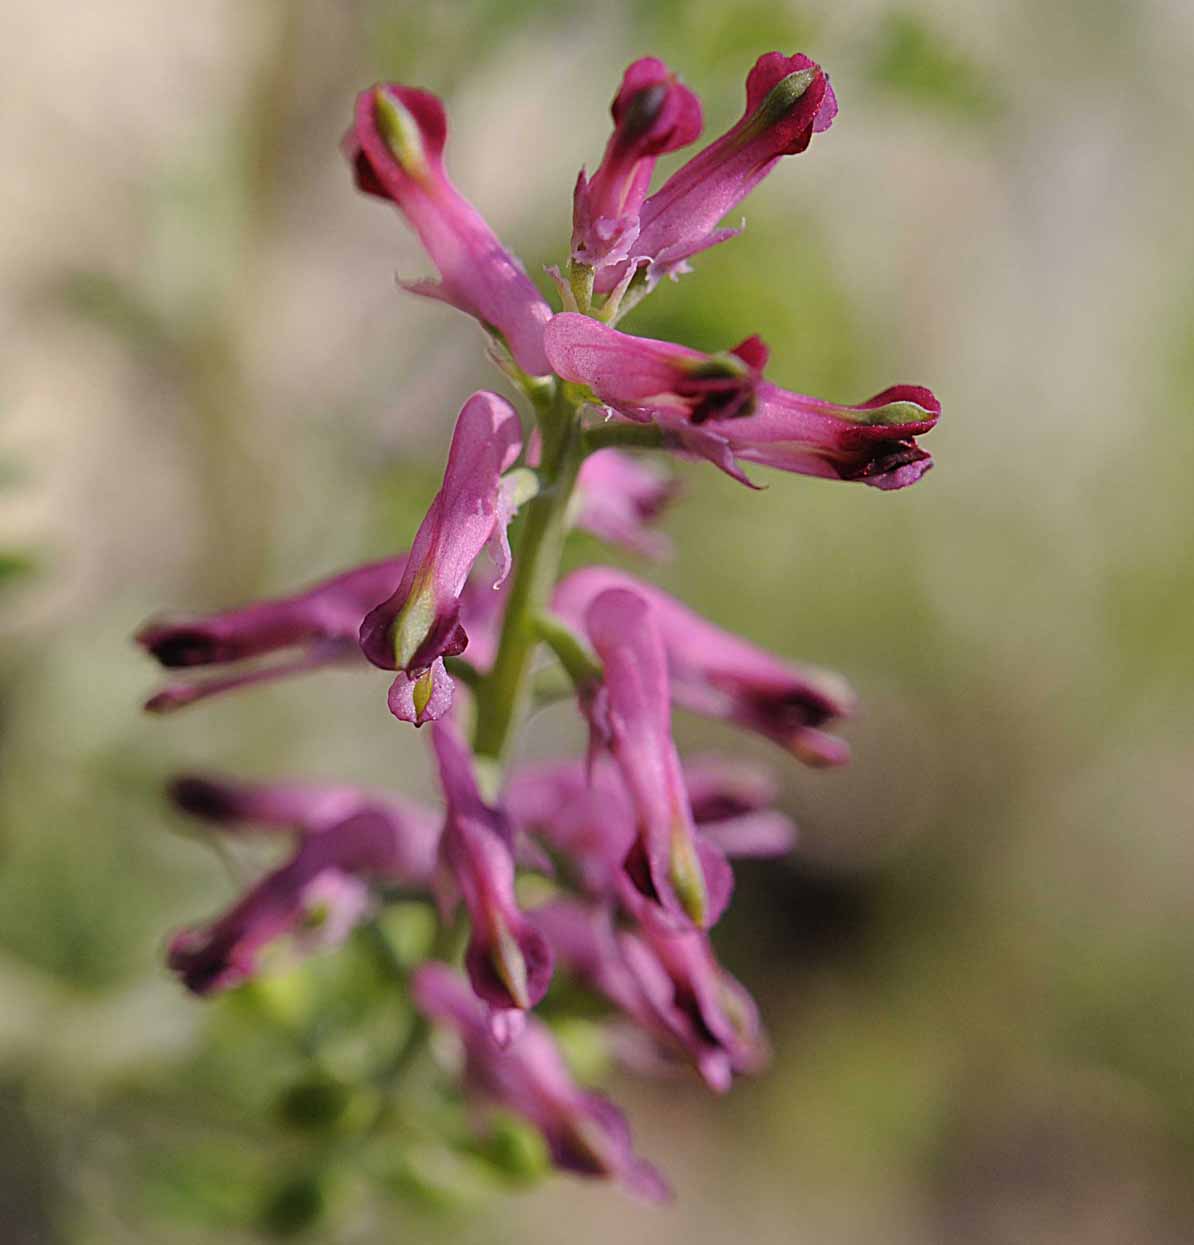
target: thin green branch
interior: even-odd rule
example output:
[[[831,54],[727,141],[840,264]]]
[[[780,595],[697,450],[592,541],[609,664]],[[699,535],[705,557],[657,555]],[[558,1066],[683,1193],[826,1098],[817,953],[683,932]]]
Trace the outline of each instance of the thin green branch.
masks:
[[[585,454],[609,447],[655,449],[662,448],[664,444],[663,430],[654,423],[631,423],[611,421],[585,430],[582,440]]]
[[[600,661],[582,637],[556,616],[547,612],[539,612],[533,619],[534,631],[552,650],[574,686],[578,689],[591,687],[601,681],[603,669]]]

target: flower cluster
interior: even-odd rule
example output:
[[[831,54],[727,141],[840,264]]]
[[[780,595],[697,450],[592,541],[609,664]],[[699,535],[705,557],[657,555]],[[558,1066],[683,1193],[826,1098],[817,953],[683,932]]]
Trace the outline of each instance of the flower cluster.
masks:
[[[344,148],[360,190],[392,203],[416,231],[439,276],[405,285],[474,316],[489,337],[492,357],[534,412],[528,428],[511,402],[493,392],[475,392],[459,410],[440,488],[405,553],[337,575],[300,592],[214,615],[150,622],[137,639],[164,667],[186,671],[145,706],[160,713],[221,693],[335,663],[390,671],[389,708],[396,719],[429,729],[443,807],[426,808],[389,793],[186,775],[170,788],[177,807],[224,833],[265,828],[292,836],[290,855],[220,917],[174,936],[168,962],[190,991],[210,995],[259,973],[263,950],[285,938],[301,953],[342,940],[396,894],[433,903],[443,930],[460,929],[459,964],[425,961],[404,982],[416,1009],[459,1040],[465,1091],[478,1105],[520,1116],[538,1133],[554,1166],[586,1175],[614,1177],[648,1198],[665,1194],[663,1179],[634,1153],[619,1110],[574,1080],[547,1023],[531,1014],[561,973],[608,1003],[610,1047],[632,1068],[653,1073],[689,1065],[716,1092],[764,1066],[768,1053],[754,1001],[718,960],[709,936],[733,891],[732,857],[782,855],[795,839],[768,773],[713,757],[681,759],[672,735],[673,705],[759,733],[808,766],[841,765],[849,754],[832,726],[853,711],[853,693],[840,677],[763,652],[630,573],[593,565],[559,578],[561,548],[573,527],[651,558],[668,549],[651,525],[674,495],[666,457],[704,458],[748,485],[744,464],[897,490],[918,481],[932,463],[917,439],[932,429],[941,409],[929,389],[900,384],[854,406],[787,392],[764,377],[769,350],[756,336],[718,354],[629,334],[614,326],[666,276],[677,280],[698,253],[735,235],[719,223],[784,156],[800,153],[833,122],[838,106],[826,73],[804,55],[764,54],[747,76],[744,115],[649,194],[656,157],[696,142],[703,128],[700,101],[661,60],[641,59],[628,68],[612,104],[613,129],[597,170],[576,180],[569,260],[553,274],[564,308],[554,310],[445,171],[446,119],[439,99],[425,91],[387,82],[360,92]],[[511,742],[535,699],[535,654],[542,645],[555,657],[589,733],[588,756],[510,766]],[[532,905],[520,880],[537,874]]]

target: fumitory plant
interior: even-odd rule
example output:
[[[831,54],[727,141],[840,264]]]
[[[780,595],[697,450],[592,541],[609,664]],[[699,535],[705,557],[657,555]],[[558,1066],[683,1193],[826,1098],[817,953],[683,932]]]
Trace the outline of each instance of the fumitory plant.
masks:
[[[929,389],[900,384],[854,406],[788,392],[765,378],[769,350],[756,336],[711,354],[618,327],[663,278],[680,279],[700,252],[735,236],[719,223],[784,156],[801,153],[833,123],[838,107],[827,75],[807,56],[767,53],[749,71],[743,116],[649,194],[655,159],[697,141],[703,122],[698,97],[656,58],[629,66],[612,104],[613,129],[597,169],[576,179],[568,262],[551,272],[563,309],[556,313],[447,174],[445,109],[429,91],[387,82],[360,92],[343,148],[358,190],[393,204],[417,233],[440,276],[403,284],[477,319],[492,357],[528,410],[488,390],[468,396],[457,415],[441,486],[406,550],[283,596],[208,616],[149,622],[137,641],[177,678],[147,702],[159,714],[223,693],[334,664],[369,664],[388,672],[388,707],[398,722],[427,728],[443,797],[435,810],[390,792],[185,774],[171,784],[173,802],[219,834],[283,833],[288,856],[216,919],[175,934],[168,962],[189,991],[210,996],[266,973],[264,953],[283,941],[299,954],[344,941],[355,928],[378,944],[412,1013],[382,1044],[360,1133],[388,1145],[406,1129],[425,1143],[428,1099],[460,1109],[441,1140],[459,1154],[521,1156],[586,1176],[613,1178],[650,1199],[667,1195],[663,1177],[634,1151],[622,1113],[578,1078],[559,1041],[576,1032],[569,1009],[587,994],[600,998],[605,1049],[641,1073],[672,1073],[688,1065],[716,1092],[762,1067],[768,1053],[754,1001],[718,961],[709,936],[733,892],[732,857],[782,855],[794,837],[768,774],[716,755],[681,759],[671,734],[672,705],[759,733],[812,767],[843,764],[848,748],[830,728],[854,706],[843,679],[766,653],[633,574],[595,565],[558,577],[567,534],[576,527],[649,558],[666,550],[651,524],[673,496],[664,458],[705,459],[751,488],[754,466],[895,490],[916,483],[932,464],[917,438],[933,429],[941,409]],[[511,764],[515,741],[544,681],[539,652],[549,652],[588,729],[587,756]],[[395,939],[394,911],[434,914],[435,933]]]

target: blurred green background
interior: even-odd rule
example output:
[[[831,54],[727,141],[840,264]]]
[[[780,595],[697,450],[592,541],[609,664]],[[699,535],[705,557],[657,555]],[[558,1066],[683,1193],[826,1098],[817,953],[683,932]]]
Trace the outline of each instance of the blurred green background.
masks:
[[[331,979],[369,971],[353,947],[269,988],[206,1005],[186,997],[161,966],[166,932],[226,904],[235,883],[161,803],[162,781],[180,766],[383,782],[430,795],[423,740],[388,718],[380,677],[333,673],[154,722],[137,710],[156,677],[128,640],[142,618],[166,607],[206,609],[281,590],[406,543],[435,487],[452,419],[470,388],[498,383],[466,318],[398,295],[392,278],[428,270],[413,238],[387,210],[354,194],[337,146],[356,88],[387,76],[446,95],[453,176],[536,275],[565,256],[573,178],[600,158],[614,85],[634,56],[661,55],[703,96],[710,137],[739,115],[745,71],[762,50],[808,51],[830,70],[843,109],[834,129],[776,171],[744,207],[748,230],[635,312],[627,328],[720,349],[756,331],[771,343],[779,383],[848,402],[900,381],[932,385],[944,403],[932,474],[905,494],[778,476],[758,495],[696,465],[668,522],[678,553],[659,580],[762,644],[845,672],[861,694],[852,765],[831,775],[781,767],[803,843],[789,862],[747,867],[719,942],[727,961],[758,994],[777,1052],[771,1073],[715,1102],[694,1084],[618,1085],[643,1151],[669,1170],[680,1200],[663,1213],[574,1180],[443,1209],[433,1180],[395,1154],[397,1186],[423,1196],[335,1218],[353,1188],[321,1188],[332,1215],[316,1234],[329,1241],[804,1243],[1176,1243],[1194,1240],[1194,940],[1190,920],[1194,665],[1194,426],[1193,7],[1174,0],[775,3],[295,2],[6,0],[0,20],[4,189],[0,202],[0,610],[0,1236],[7,1245],[235,1241],[267,1186],[277,1228],[303,1217],[306,1143],[274,1130],[272,1102],[299,1065],[294,1016],[353,1027],[359,1000]],[[762,746],[685,718],[681,743],[782,760]],[[535,721],[527,752],[581,742],[569,712]]]

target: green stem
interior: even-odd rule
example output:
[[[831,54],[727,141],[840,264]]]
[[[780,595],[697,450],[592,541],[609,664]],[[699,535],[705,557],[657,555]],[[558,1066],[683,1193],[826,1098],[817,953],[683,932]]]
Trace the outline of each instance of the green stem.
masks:
[[[530,695],[529,668],[538,639],[535,618],[548,602],[557,577],[567,529],[567,509],[584,455],[581,432],[574,404],[559,386],[552,406],[537,409],[543,442],[540,493],[528,506],[515,557],[515,571],[497,654],[491,671],[479,688],[477,717],[473,740],[476,754],[500,762],[507,752],[513,732],[525,714]]]
[[[633,448],[661,448],[664,442],[662,429],[657,424],[610,422],[589,428],[583,435],[583,447],[586,454],[607,447]]]

